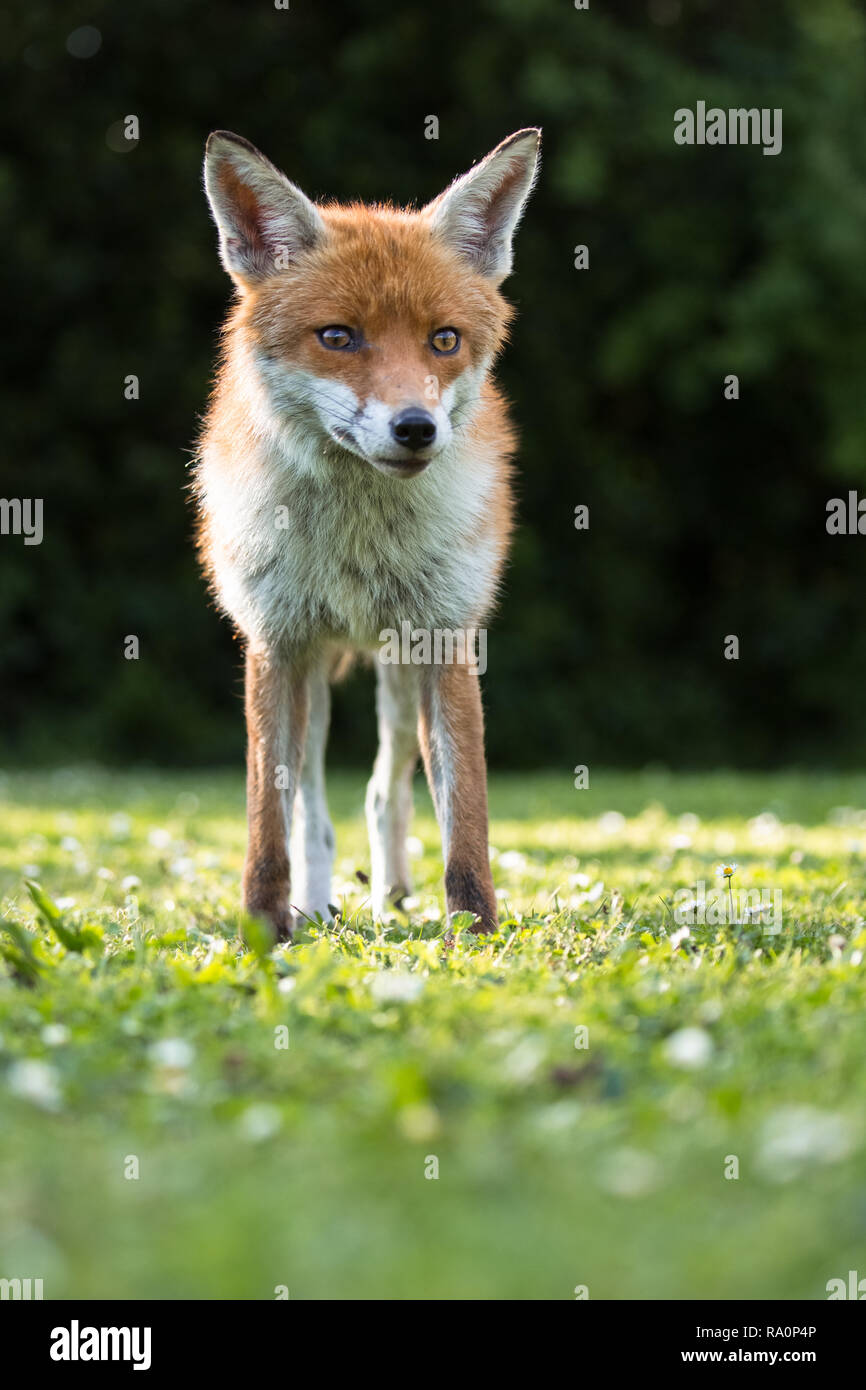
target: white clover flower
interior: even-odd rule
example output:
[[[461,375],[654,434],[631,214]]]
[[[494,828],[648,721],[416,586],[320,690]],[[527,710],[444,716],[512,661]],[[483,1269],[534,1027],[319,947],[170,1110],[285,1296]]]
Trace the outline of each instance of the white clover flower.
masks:
[[[503,1070],[508,1078],[517,1083],[524,1084],[531,1081],[544,1061],[546,1054],[544,1043],[538,1038],[530,1036],[524,1038],[508,1053],[503,1062]]]
[[[527,861],[526,856],[519,851],[515,850],[511,850],[503,852],[499,856],[499,866],[506,871],[521,871],[526,867]]]
[[[765,1176],[774,1181],[785,1182],[797,1177],[811,1166],[836,1162],[848,1157],[854,1147],[853,1127],[846,1116],[807,1105],[780,1107],[766,1119],[759,1136],[758,1164]]]
[[[713,1045],[711,1037],[705,1030],[695,1027],[687,1027],[676,1031],[667,1038],[664,1045],[665,1056],[671,1064],[686,1069],[702,1067],[708,1063],[713,1053]]]
[[[41,1038],[46,1045],[51,1047],[64,1045],[69,1039],[69,1030],[65,1025],[59,1024],[48,1024],[41,1030]]]
[[[764,843],[777,837],[781,830],[781,823],[778,817],[771,811],[765,811],[748,821],[747,829],[752,840],[759,843]]]
[[[249,1105],[239,1118],[238,1127],[241,1137],[251,1142],[261,1142],[271,1137],[278,1132],[282,1125],[282,1116],[280,1110],[274,1105],[266,1103]]]
[[[615,1151],[608,1157],[599,1173],[598,1180],[601,1187],[615,1196],[624,1197],[638,1197],[646,1194],[658,1186],[660,1179],[660,1167],[654,1156],[643,1151],[625,1147]]]
[[[55,1110],[59,1108],[61,1097],[57,1072],[54,1067],[40,1060],[34,1059],[22,1059],[13,1063],[7,1074],[7,1083],[12,1093],[44,1109]]]
[[[191,1044],[184,1039],[178,1038],[166,1038],[158,1041],[151,1046],[149,1054],[154,1064],[174,1070],[183,1070],[189,1067],[194,1059],[195,1051]]]
[[[397,970],[384,970],[375,975],[370,984],[371,993],[376,1003],[395,1002],[410,1002],[418,997],[424,989],[424,979],[420,976]]]

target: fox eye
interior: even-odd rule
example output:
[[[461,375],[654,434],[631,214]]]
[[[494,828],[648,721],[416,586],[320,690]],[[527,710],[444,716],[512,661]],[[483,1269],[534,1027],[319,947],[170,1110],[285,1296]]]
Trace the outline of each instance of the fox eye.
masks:
[[[343,350],[355,346],[355,334],[351,328],[341,325],[333,325],[317,330],[317,336],[324,347],[334,350]]]
[[[450,355],[457,351],[461,341],[459,333],[454,328],[447,327],[437,330],[431,334],[430,343],[434,351],[442,355]]]

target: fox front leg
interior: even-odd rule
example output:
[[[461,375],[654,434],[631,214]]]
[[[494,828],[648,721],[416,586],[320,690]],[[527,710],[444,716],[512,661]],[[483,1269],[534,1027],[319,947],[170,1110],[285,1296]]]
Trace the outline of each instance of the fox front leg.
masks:
[[[497,930],[497,908],[489,860],[488,816],[483,717],[478,676],[469,665],[428,666],[422,682],[419,730],[422,753],[442,839],[445,868],[446,901],[449,918],[458,911],[471,911],[479,919],[475,931]]]
[[[275,652],[249,650],[246,655],[245,698],[247,730],[247,799],[248,841],[243,873],[243,900],[246,913],[268,919],[280,940],[291,939],[289,840],[293,808],[304,752],[309,700],[307,680],[291,662]]]

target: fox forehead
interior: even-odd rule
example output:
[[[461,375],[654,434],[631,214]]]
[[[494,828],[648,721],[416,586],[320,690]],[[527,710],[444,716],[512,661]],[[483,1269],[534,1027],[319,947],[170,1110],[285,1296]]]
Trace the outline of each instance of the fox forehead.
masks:
[[[452,326],[463,335],[465,350],[454,358],[426,356],[444,379],[471,365],[490,360],[503,345],[512,311],[495,287],[434,236],[424,214],[361,205],[327,205],[319,209],[329,233],[318,246],[299,257],[279,275],[267,279],[243,301],[243,318],[259,346],[269,354],[298,360],[311,353],[320,364],[325,356],[317,344],[314,330],[333,324],[346,325],[361,332],[366,346],[400,352],[407,363],[417,353],[420,364],[432,330]],[[327,353],[328,370],[351,367],[353,358],[364,357],[362,353]]]

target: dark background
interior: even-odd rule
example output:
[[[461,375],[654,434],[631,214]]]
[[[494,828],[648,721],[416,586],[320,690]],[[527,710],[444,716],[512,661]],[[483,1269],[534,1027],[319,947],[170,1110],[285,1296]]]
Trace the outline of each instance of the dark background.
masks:
[[[200,183],[202,145],[211,127],[231,128],[252,140],[312,196],[425,201],[516,127],[544,125],[543,175],[518,236],[516,274],[505,289],[520,311],[500,373],[521,429],[519,529],[503,603],[490,634],[486,692],[491,760],[500,765],[862,763],[866,758],[866,623],[863,613],[866,538],[826,535],[826,500],[866,484],[866,75],[863,7],[848,0],[639,0],[575,11],[571,0],[440,0],[401,4],[292,0],[290,11],[218,0],[20,4],[0,20],[6,87],[0,197],[4,226],[2,496],[45,498],[45,539],[40,548],[0,536],[1,755],[8,760],[192,763],[241,759],[239,649],[209,604],[193,558],[185,469],[207,393],[217,327],[230,296]],[[672,113],[701,99],[718,106],[783,107],[784,148],[774,159],[755,147],[677,147]],[[371,677],[359,674],[338,694],[335,751],[344,761],[369,757],[373,731]],[[67,52],[67,35],[85,24],[99,28],[102,46],[88,59]],[[132,112],[141,120],[138,147],[119,141],[117,123]],[[573,529],[575,504],[590,505],[590,532]],[[575,244],[589,244],[590,271],[573,269]],[[740,401],[723,399],[725,374],[740,376]],[[723,660],[724,637],[740,636],[740,661]],[[126,374],[140,375],[141,400],[124,400]],[[124,660],[123,638],[139,635],[141,660]],[[440,140],[424,139],[426,115],[440,117]]]

